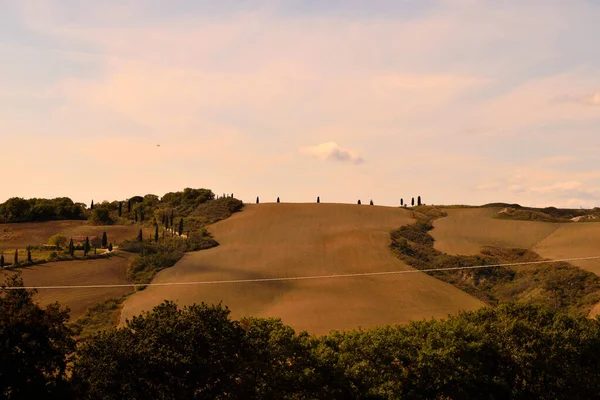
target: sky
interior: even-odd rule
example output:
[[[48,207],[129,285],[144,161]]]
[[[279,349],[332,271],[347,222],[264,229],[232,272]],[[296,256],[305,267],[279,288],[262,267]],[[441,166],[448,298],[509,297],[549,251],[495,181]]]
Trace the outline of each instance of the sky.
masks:
[[[336,0],[254,1],[244,0],[28,1],[0,0],[0,202],[12,197],[67,197],[86,203],[95,202],[202,187],[253,203],[257,195],[263,201],[313,202],[319,195],[322,202],[363,203],[372,199],[378,205],[399,205],[400,199],[421,196],[426,204],[482,204],[501,201],[531,206],[600,207],[600,53],[596,42],[600,35],[600,0]]]

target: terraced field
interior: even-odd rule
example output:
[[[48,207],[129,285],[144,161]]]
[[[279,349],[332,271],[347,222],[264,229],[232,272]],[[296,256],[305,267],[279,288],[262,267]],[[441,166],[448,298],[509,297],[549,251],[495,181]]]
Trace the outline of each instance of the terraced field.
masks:
[[[281,204],[249,205],[241,212],[209,228],[221,245],[217,248],[188,254],[174,267],[161,271],[152,282],[158,283],[288,277],[409,270],[408,266],[395,257],[388,248],[390,230],[413,222],[408,211],[397,208],[340,204]],[[281,317],[283,321],[297,329],[319,334],[335,329],[339,330],[405,322],[433,317],[443,317],[461,310],[470,310],[483,306],[480,301],[452,286],[422,273],[409,273],[396,275],[250,283],[240,283],[149,287],[129,297],[124,306],[120,322],[153,307],[165,299],[178,301],[182,305],[203,302],[214,303],[221,301],[230,307],[234,318],[248,315]]]

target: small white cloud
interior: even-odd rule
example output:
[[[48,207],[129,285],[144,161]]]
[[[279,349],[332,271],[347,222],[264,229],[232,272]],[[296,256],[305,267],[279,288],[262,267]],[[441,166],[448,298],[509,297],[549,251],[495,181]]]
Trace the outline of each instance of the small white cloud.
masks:
[[[554,102],[565,103],[576,103],[595,106],[600,106],[600,91],[590,96],[576,96],[562,94],[554,98]]]
[[[552,185],[535,187],[530,190],[533,192],[544,193],[563,192],[567,191],[571,191],[579,189],[583,186],[583,183],[578,181],[570,181],[566,182],[558,182]]]
[[[340,147],[336,142],[327,142],[315,146],[305,147],[300,149],[300,153],[320,159],[325,160],[329,160],[359,164],[363,163],[364,159],[360,157],[357,153],[351,150]]]
[[[600,106],[600,92],[597,93],[590,97],[584,98],[583,102],[586,104],[597,106]]]

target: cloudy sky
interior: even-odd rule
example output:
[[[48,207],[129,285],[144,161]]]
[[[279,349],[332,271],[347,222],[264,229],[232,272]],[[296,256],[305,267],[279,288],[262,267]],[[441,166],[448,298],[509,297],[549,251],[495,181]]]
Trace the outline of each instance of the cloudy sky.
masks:
[[[600,35],[600,0],[376,0],[214,1],[210,0],[64,1],[0,0],[0,180],[0,202],[10,197],[43,197],[66,196],[85,202],[178,190],[187,187],[205,187],[252,202],[259,195],[263,201],[302,201],[350,202],[374,200],[376,204],[397,205],[400,199],[421,195],[427,204],[477,204],[500,201],[536,206],[600,207],[600,52],[596,43]]]

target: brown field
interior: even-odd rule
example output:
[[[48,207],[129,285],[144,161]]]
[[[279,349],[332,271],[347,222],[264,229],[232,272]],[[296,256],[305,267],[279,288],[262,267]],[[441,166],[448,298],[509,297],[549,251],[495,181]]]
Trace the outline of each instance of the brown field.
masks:
[[[394,256],[388,247],[390,241],[389,232],[405,224],[413,222],[408,211],[397,208],[332,204],[263,204],[246,206],[244,211],[211,226],[210,230],[221,244],[217,248],[188,254],[174,267],[161,271],[152,282],[178,282],[320,275],[401,270],[410,270],[408,266]],[[164,299],[175,300],[181,305],[204,302],[213,303],[222,302],[232,310],[232,317],[237,318],[244,316],[281,317],[283,322],[297,329],[322,334],[334,329],[341,330],[404,322],[433,317],[443,317],[461,310],[473,310],[483,305],[480,301],[452,286],[422,273],[410,273],[397,275],[259,283],[149,287],[130,296],[124,305],[121,322],[145,310],[150,310]]]
[[[139,225],[117,225],[101,226],[87,225],[86,221],[78,220],[76,221],[57,221],[26,223],[20,223],[0,224],[0,249],[15,248],[24,248],[30,245],[34,246],[47,243],[48,239],[55,234],[61,234],[67,237],[67,238],[80,235],[101,237],[103,232],[107,232],[108,242],[117,243],[125,239],[134,239],[138,234],[140,227]],[[144,227],[144,234],[146,237],[154,232]]]
[[[112,257],[104,259],[54,262],[18,269],[21,273],[25,286],[74,285],[105,284],[119,284],[128,283],[126,276],[126,270],[129,263],[129,255],[125,253],[116,253]],[[36,300],[43,305],[57,301],[71,309],[71,319],[74,320],[93,304],[112,297],[118,297],[131,291],[131,288],[80,288],[76,289],[41,289],[36,296]],[[6,274],[12,271],[5,271]]]
[[[510,220],[500,220],[491,218],[501,208],[481,208],[477,209],[447,209],[448,216],[434,221],[435,228],[431,233],[435,240],[435,246],[438,250],[451,254],[478,254],[483,246],[488,245],[502,247],[515,247],[531,249],[546,258],[552,259],[600,256],[600,223],[587,222],[581,223],[556,223]],[[570,263],[600,276],[600,260],[591,260],[589,261],[575,261]]]

